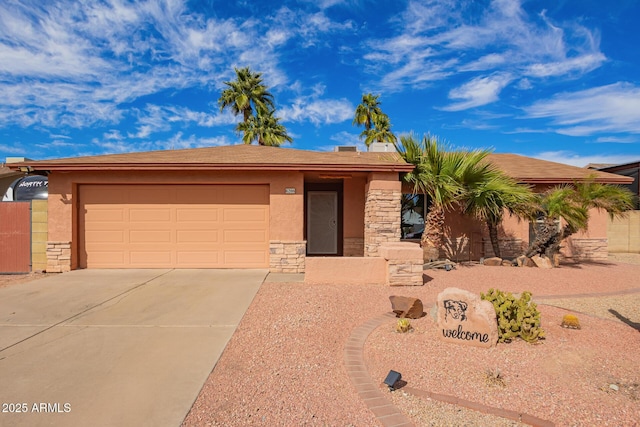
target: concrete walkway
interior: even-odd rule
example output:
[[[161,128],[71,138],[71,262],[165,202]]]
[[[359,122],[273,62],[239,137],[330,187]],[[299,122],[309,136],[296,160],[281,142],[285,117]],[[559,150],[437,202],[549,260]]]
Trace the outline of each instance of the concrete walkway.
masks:
[[[0,289],[0,405],[0,425],[5,426],[179,426],[195,400],[200,390],[267,274],[267,270],[79,270]]]

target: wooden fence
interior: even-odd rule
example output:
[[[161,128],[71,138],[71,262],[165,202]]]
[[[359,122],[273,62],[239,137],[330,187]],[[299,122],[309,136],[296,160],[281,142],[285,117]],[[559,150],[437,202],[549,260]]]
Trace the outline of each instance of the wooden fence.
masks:
[[[31,271],[31,202],[0,202],[0,273],[27,273]]]

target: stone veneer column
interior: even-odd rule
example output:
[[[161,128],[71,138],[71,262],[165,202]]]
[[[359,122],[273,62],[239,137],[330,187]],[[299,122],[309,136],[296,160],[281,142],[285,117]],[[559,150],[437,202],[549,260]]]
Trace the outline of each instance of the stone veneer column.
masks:
[[[571,238],[567,246],[570,246],[570,256],[575,260],[606,261],[608,258],[608,246],[606,238]]]
[[[279,273],[305,273],[306,241],[274,241],[270,241],[270,272]]]
[[[65,241],[48,241],[46,250],[47,262],[46,272],[60,273],[61,272],[67,272],[71,270],[71,242]]]
[[[401,234],[401,183],[396,177],[396,181],[384,180],[372,180],[367,184],[365,204],[364,233],[364,256],[379,256],[378,250],[380,245],[387,242],[399,242]]]

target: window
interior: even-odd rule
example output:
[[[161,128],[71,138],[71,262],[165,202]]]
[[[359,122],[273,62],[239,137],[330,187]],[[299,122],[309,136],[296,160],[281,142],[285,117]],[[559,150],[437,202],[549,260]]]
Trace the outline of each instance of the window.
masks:
[[[424,222],[425,202],[425,196],[421,194],[402,194],[401,221],[401,239],[421,239],[425,226]]]

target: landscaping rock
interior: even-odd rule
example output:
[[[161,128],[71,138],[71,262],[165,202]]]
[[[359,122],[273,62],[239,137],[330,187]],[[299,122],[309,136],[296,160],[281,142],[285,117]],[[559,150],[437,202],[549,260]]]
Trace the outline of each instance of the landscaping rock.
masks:
[[[529,258],[524,255],[522,255],[517,258],[516,257],[517,266],[520,267],[536,267],[536,264]]]
[[[394,295],[389,297],[392,305],[392,310],[398,317],[402,318],[406,318],[417,319],[423,317],[423,305],[420,299],[410,297],[400,296],[396,296]]]
[[[484,265],[491,266],[498,266],[502,265],[502,258],[496,257],[492,257],[490,258],[485,258],[483,262]]]
[[[489,348],[495,346],[498,341],[498,333],[496,312],[492,303],[481,299],[479,295],[459,288],[447,288],[437,297],[437,322],[439,331],[438,335],[443,341],[455,343]]]
[[[550,269],[554,267],[551,259],[537,255],[534,255],[531,259],[539,269],[540,268]]]

